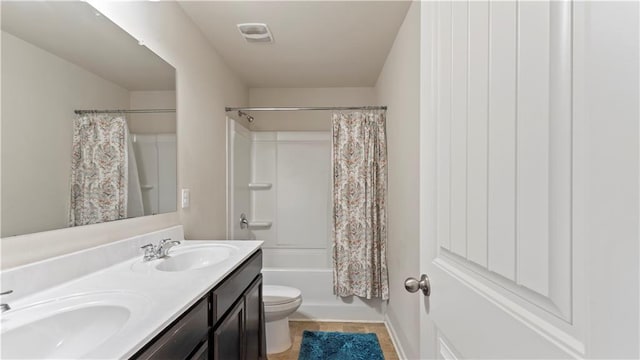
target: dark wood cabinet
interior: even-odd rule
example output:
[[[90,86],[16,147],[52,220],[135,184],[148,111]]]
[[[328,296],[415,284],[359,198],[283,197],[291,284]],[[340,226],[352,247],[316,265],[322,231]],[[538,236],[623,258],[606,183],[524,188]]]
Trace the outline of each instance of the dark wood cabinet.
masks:
[[[266,359],[266,354],[264,350],[264,329],[263,324],[264,318],[262,300],[262,256],[260,251],[245,262],[244,262],[238,270],[230,275],[225,282],[221,284],[212,291],[212,310],[211,314],[213,327],[212,354],[212,359],[217,360],[237,359],[242,360],[251,360]],[[236,347],[235,337],[240,341],[239,346],[242,351],[233,351]]]
[[[186,359],[202,343],[208,341],[209,328],[207,320],[207,316],[209,308],[207,299],[202,299],[186,312],[172,325],[164,331],[153,341],[144,348],[135,358],[143,360],[152,359]]]
[[[245,359],[250,360],[263,358],[262,353],[264,339],[262,338],[263,330],[262,324],[263,318],[262,289],[262,276],[260,275],[249,288],[246,292],[244,297],[245,313],[245,326],[244,330],[245,342],[245,348],[246,354]]]
[[[204,342],[199,346],[201,347],[197,348],[193,355],[188,358],[190,360],[207,360],[210,358],[209,351],[209,339],[206,339],[208,340]]]
[[[230,313],[229,313],[218,323],[216,328],[213,333],[213,353],[212,358],[216,360],[244,360],[245,346],[244,336],[245,322],[245,309],[243,299],[240,299]]]
[[[221,360],[266,360],[264,324],[264,310],[262,298],[262,252],[259,250],[229,275],[205,296],[135,355],[132,359],[179,359],[202,360],[208,359]]]

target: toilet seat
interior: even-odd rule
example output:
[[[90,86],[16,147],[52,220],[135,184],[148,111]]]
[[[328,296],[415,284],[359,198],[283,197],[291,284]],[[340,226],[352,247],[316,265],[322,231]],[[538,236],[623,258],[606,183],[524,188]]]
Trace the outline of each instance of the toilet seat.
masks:
[[[267,306],[281,305],[290,303],[295,302],[301,298],[301,291],[295,288],[286,286],[266,285],[263,288],[263,301],[266,307]]]

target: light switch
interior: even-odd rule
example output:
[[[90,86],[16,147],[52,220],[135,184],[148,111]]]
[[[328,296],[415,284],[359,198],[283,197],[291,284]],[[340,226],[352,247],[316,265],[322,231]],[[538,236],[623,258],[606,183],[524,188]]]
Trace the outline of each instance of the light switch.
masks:
[[[181,204],[182,202],[182,208],[188,208],[190,205],[190,190],[188,189],[182,189],[182,199]]]

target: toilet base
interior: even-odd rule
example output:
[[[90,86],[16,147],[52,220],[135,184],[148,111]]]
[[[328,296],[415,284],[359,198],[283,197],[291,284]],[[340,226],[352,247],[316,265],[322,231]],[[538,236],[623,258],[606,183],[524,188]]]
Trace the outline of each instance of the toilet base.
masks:
[[[273,321],[269,321],[265,323],[266,331],[267,354],[273,354],[283,352],[287,350],[292,346],[292,342],[290,334],[288,316],[282,319]]]

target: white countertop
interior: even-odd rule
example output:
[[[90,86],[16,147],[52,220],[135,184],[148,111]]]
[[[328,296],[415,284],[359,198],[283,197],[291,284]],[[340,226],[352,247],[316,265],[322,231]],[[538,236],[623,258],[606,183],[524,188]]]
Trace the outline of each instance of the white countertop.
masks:
[[[53,299],[63,299],[83,294],[105,294],[106,299],[112,294],[131,294],[142,300],[143,306],[139,306],[120,330],[97,348],[87,354],[85,358],[128,358],[133,355],[191,306],[199,300],[229,274],[261,247],[262,241],[190,241],[182,242],[189,245],[222,244],[232,245],[239,249],[226,260],[214,266],[186,271],[169,272],[155,270],[150,267],[147,272],[140,265],[142,256],[136,253],[136,256],[102,269],[57,285],[48,289],[9,302],[13,309],[2,315],[3,321],[11,320],[11,313],[40,302],[47,302]],[[32,274],[46,277],[48,274]]]

